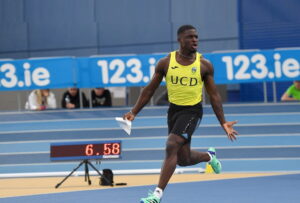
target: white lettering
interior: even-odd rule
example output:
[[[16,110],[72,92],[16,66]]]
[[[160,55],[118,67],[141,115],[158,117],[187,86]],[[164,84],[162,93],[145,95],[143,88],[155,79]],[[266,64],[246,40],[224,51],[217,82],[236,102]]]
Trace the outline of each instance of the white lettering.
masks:
[[[225,62],[226,66],[227,78],[229,80],[233,80],[234,75],[233,72],[233,68],[232,57],[230,56],[224,56],[223,58],[222,56],[222,61]]]
[[[32,79],[34,84],[38,86],[45,86],[49,84],[50,82],[50,75],[47,69],[46,69],[42,67],[39,67],[35,69],[32,74]]]
[[[8,88],[12,88],[13,87],[17,84],[18,80],[16,74],[16,69],[14,65],[7,63],[9,64],[5,64],[0,67],[0,71],[4,73],[5,73],[5,79],[1,79],[1,83],[4,87]]]
[[[24,70],[25,68],[24,72],[24,76],[25,84],[27,87],[31,86],[31,76],[29,68],[30,70],[30,64],[28,63],[24,63],[23,66]]]
[[[274,61],[275,74],[277,78],[280,78],[282,75],[281,69],[281,65],[280,61],[281,55],[277,53],[275,55],[274,53],[274,57],[275,63]]]
[[[282,65],[282,70],[284,74],[285,75],[290,78],[298,77],[299,75],[299,65],[298,61],[292,58],[289,58],[285,60]]]

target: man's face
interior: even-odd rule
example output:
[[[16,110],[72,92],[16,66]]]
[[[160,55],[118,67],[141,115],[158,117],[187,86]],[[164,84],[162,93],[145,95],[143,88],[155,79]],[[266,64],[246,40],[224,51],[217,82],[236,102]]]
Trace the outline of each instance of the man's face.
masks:
[[[185,50],[191,52],[197,52],[198,44],[198,35],[196,30],[194,29],[189,29],[179,35],[178,40],[180,44],[180,47]]]
[[[69,88],[69,92],[71,96],[76,96],[78,91],[78,89],[76,88]]]
[[[104,92],[104,88],[95,88],[95,93],[97,96],[101,96]]]
[[[297,89],[300,90],[300,81],[294,81],[294,84]]]

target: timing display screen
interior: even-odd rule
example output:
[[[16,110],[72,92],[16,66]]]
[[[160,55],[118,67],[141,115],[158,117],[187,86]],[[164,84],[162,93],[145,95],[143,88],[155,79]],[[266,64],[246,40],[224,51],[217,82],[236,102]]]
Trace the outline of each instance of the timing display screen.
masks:
[[[50,157],[51,161],[77,160],[94,159],[112,159],[121,158],[121,141],[117,140],[111,140],[109,141],[105,141],[83,142],[71,142],[55,143],[51,144],[50,149]]]

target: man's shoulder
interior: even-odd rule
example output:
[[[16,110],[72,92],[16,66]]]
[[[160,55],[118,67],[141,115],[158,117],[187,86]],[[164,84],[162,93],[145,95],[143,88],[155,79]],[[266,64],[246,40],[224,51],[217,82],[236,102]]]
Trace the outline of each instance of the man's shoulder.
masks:
[[[104,95],[109,96],[110,94],[110,90],[106,89],[104,91]]]
[[[210,65],[212,65],[211,62],[202,55],[201,54],[200,59],[201,64],[206,65],[212,66]]]
[[[299,90],[294,86],[296,85],[291,85],[287,90],[288,93],[292,93],[299,92]]]
[[[211,62],[202,56],[201,55],[200,60],[201,68],[203,72],[201,73],[212,72],[213,72],[213,67]]]
[[[169,62],[171,54],[170,52],[169,54],[168,54],[159,60],[159,62],[163,63],[168,62]]]
[[[168,55],[160,59],[157,64],[157,66],[159,69],[163,68],[161,69],[165,69],[166,66],[167,68],[170,62],[170,54],[168,54]]]

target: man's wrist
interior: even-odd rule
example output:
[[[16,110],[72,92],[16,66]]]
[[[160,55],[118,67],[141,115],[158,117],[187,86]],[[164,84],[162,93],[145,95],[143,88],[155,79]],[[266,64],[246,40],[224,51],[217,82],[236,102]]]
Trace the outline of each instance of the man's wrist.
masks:
[[[136,116],[136,114],[132,112],[134,111],[130,110],[130,112],[132,115]]]

